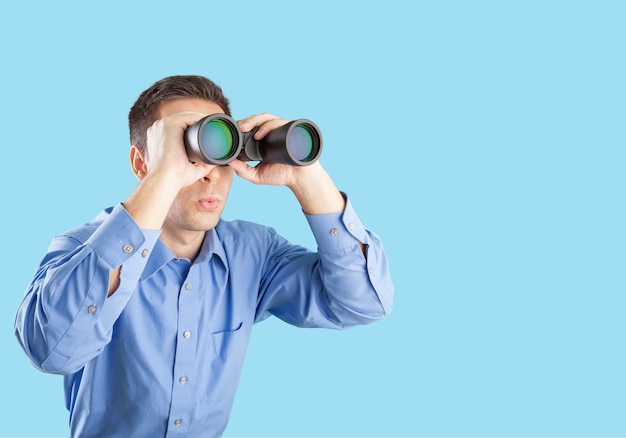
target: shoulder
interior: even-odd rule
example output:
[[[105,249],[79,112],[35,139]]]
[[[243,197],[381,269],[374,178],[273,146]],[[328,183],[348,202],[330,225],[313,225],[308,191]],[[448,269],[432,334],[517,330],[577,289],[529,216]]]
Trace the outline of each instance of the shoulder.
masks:
[[[224,243],[232,242],[241,243],[266,243],[280,237],[275,229],[261,224],[243,220],[236,220],[232,221],[220,220],[216,227],[216,231],[220,239]]]
[[[100,212],[95,218],[88,222],[68,230],[56,237],[59,238],[70,238],[82,243],[86,242],[89,238],[111,214],[114,208],[115,207],[109,207]]]
[[[215,231],[219,239],[226,250],[234,248],[257,248],[265,253],[270,253],[274,251],[283,251],[286,247],[293,246],[290,242],[276,231],[274,228],[260,224],[243,220],[227,221],[221,220],[216,227]]]

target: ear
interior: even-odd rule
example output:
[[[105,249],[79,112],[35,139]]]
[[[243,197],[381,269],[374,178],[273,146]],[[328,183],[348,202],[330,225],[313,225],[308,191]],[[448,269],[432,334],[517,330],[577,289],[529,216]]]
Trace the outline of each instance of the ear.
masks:
[[[132,145],[130,149],[130,162],[132,170],[135,176],[141,181],[146,175],[147,171],[147,166],[144,154],[142,150],[136,145]]]

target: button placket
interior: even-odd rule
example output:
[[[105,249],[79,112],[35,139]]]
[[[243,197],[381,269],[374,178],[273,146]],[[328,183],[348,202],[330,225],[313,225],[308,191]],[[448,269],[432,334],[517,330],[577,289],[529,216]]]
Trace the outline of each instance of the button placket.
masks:
[[[174,373],[176,385],[172,389],[171,409],[170,414],[173,427],[177,427],[180,432],[190,425],[185,425],[187,414],[194,407],[190,404],[196,389],[193,384],[194,380],[195,354],[196,346],[195,342],[189,342],[196,325],[198,309],[195,294],[189,293],[194,291],[192,285],[198,283],[198,279],[193,268],[187,274],[187,278],[182,282],[178,296],[178,333],[175,357]]]

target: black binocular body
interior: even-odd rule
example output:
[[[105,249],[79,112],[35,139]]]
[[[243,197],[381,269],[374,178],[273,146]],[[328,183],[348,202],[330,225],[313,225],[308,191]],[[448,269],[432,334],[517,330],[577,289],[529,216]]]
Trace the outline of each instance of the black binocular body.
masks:
[[[322,150],[322,137],[319,129],[312,121],[305,119],[295,120],[271,131],[262,140],[256,140],[252,137],[258,128],[246,133],[242,133],[236,121],[226,114],[212,114],[201,119],[196,123],[185,130],[184,143],[190,161],[200,161],[211,164],[220,165],[225,165],[237,158],[243,161],[258,161],[276,163],[282,163],[297,166],[307,166],[318,160]]]

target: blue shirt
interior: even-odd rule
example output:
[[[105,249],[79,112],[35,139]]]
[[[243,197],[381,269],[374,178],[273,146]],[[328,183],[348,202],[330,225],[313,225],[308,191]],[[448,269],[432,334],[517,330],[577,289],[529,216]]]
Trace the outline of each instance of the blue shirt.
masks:
[[[393,289],[385,253],[378,237],[363,227],[348,200],[344,213],[306,216],[319,247],[317,252],[289,243],[273,229],[246,221],[220,221],[215,229],[208,231],[196,260],[178,259],[159,239],[160,231],[141,230],[121,204],[106,210],[89,223],[56,237],[42,261],[18,311],[15,325],[17,338],[33,364],[42,371],[64,375],[64,387],[72,437],[219,437],[227,425],[253,324],[273,315],[295,326],[341,329],[374,321],[391,312]],[[109,271],[121,265],[119,288],[107,299]],[[359,242],[366,244],[367,258],[363,254]]]

